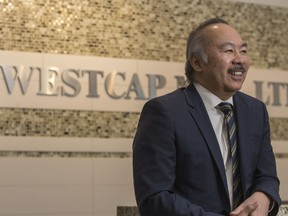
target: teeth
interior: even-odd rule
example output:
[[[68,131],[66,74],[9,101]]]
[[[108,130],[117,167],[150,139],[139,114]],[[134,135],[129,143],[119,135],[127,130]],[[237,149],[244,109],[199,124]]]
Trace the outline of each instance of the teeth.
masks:
[[[238,76],[242,75],[243,72],[239,71],[235,71],[234,73],[234,71],[230,73],[233,75],[240,75]]]

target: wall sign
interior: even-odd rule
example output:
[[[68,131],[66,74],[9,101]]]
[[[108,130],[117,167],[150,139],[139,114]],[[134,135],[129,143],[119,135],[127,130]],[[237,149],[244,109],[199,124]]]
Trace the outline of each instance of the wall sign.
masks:
[[[171,91],[185,84],[184,67],[184,63],[150,61],[82,56],[63,55],[4,51],[0,51],[0,87],[1,107],[46,108],[91,110],[120,111],[140,111],[143,105],[147,100]],[[288,80],[288,73],[283,71],[262,70],[250,68],[249,72],[242,90],[266,103],[271,116],[287,116],[288,104]]]

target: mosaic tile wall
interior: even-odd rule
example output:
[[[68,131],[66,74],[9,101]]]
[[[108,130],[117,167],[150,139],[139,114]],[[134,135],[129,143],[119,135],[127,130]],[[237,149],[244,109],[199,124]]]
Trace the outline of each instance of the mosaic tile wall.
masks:
[[[152,60],[184,62],[186,38],[191,29],[201,21],[208,18],[216,16],[222,17],[237,28],[249,45],[249,53],[253,66],[258,68],[288,70],[288,27],[287,23],[288,9],[268,6],[230,2],[223,0],[159,0],[155,1],[147,0],[109,0],[105,1],[89,0],[80,1],[76,0],[1,0],[0,5],[0,49],[3,50],[97,56]],[[0,136],[32,136],[97,137],[101,138],[115,137],[132,138],[135,131],[139,113],[98,112],[27,109],[12,109],[0,108]],[[279,140],[287,140],[288,118],[271,118],[272,139]]]
[[[288,9],[275,7],[232,2],[223,0],[160,0],[156,1],[148,0],[109,0],[105,1],[95,0],[85,0],[81,1],[73,0],[0,0],[0,49],[49,53],[62,53],[140,59],[176,61],[183,62],[185,58],[184,54],[186,38],[191,29],[198,23],[204,19],[216,16],[224,18],[239,30],[248,43],[250,56],[254,65],[261,68],[273,68],[288,69],[288,49],[287,36],[288,28],[287,23]]]
[[[5,108],[0,108],[0,136],[26,136],[57,137],[80,137],[103,138],[133,138],[136,129],[139,116],[139,113],[119,112],[111,112],[79,111],[67,110],[35,109]],[[288,119],[282,118],[270,118],[270,124],[272,125],[271,132],[271,138],[274,140],[288,140]]]
[[[106,138],[115,138],[119,137],[124,138],[132,138],[135,132],[139,115],[139,113],[117,112],[104,112],[86,111],[39,109],[2,108],[0,108],[0,136],[24,136],[59,137],[83,137]]]

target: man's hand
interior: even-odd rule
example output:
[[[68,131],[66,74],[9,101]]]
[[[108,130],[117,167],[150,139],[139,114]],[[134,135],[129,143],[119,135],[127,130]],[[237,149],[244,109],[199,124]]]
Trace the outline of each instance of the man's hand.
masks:
[[[230,213],[230,216],[267,216],[268,214],[269,207],[270,201],[269,197],[264,193],[262,192],[255,192],[247,199],[240,205],[234,210]]]

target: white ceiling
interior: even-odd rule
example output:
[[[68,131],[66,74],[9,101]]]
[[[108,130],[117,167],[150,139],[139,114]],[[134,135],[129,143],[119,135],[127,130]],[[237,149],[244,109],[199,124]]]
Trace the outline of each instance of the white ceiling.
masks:
[[[253,3],[258,4],[269,5],[273,6],[284,7],[288,8],[288,0],[231,0],[229,1],[240,2]]]

